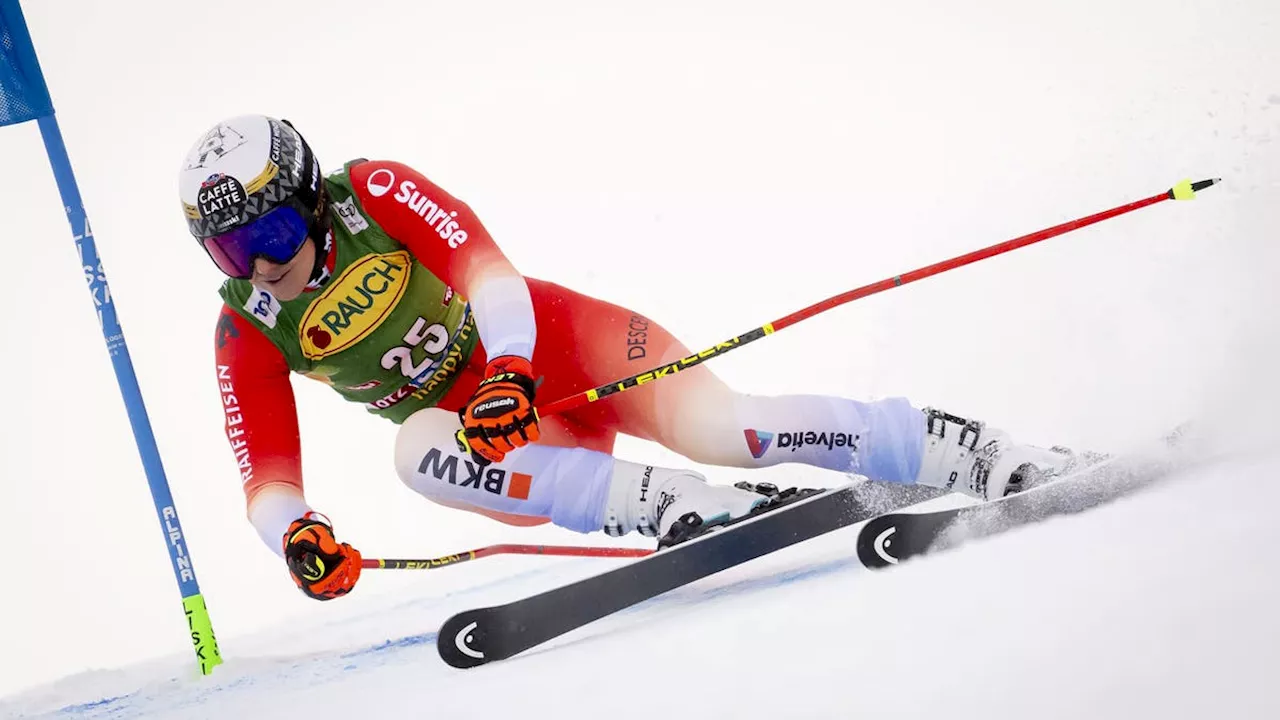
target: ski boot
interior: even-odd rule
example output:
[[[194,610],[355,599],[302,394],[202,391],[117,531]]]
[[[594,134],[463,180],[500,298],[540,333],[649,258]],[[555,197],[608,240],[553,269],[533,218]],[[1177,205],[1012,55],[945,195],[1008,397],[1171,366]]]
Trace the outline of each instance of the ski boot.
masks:
[[[688,470],[660,468],[615,460],[607,504],[604,532],[612,536],[619,536],[634,530],[645,536],[662,538],[660,548],[702,533],[707,529],[743,518],[770,502],[769,494],[751,489],[709,484],[701,474]],[[770,486],[775,494],[779,494],[776,487]]]
[[[772,483],[752,483],[741,481],[734,484],[733,488],[763,496],[765,501],[755,505],[745,514],[728,517],[720,517],[705,522],[703,515],[696,511],[689,511],[676,517],[659,540],[659,549],[681,543],[701,535],[718,527],[723,527],[825,491],[820,488],[799,488],[793,487],[782,490]]]
[[[921,467],[915,483],[955,491],[984,501],[995,500],[1017,493],[1071,471],[1088,459],[1058,445],[1048,449],[1017,443],[1004,431],[930,408],[925,408],[927,431]]]

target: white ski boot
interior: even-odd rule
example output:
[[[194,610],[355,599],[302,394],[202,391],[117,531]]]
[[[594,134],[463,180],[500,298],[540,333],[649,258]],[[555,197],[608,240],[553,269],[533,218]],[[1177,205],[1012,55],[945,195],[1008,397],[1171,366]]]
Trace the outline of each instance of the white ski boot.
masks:
[[[607,504],[604,530],[608,535],[619,536],[634,530],[646,536],[666,538],[674,525],[691,513],[697,514],[702,526],[714,526],[749,514],[755,508],[769,501],[769,495],[735,487],[708,484],[705,477],[690,470],[668,469],[615,460]]]
[[[921,467],[915,483],[956,491],[981,500],[996,500],[1038,484],[1053,476],[1065,473],[1078,463],[1077,455],[1063,448],[1048,449],[1016,443],[1005,431],[929,408],[925,408],[927,433]]]

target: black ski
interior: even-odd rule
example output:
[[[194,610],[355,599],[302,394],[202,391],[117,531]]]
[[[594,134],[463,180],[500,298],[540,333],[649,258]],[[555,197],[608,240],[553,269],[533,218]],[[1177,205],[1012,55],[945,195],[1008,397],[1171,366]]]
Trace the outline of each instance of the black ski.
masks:
[[[876,569],[888,567],[913,557],[955,547],[968,541],[1000,533],[1055,516],[1081,512],[1108,502],[1146,486],[1165,474],[1170,462],[1152,459],[1126,458],[1122,456],[1110,458],[1048,483],[999,500],[959,508],[920,513],[894,512],[874,518],[861,528],[857,541],[857,555],[866,567]]]
[[[508,604],[460,612],[444,622],[437,639],[438,652],[447,664],[460,668],[468,668],[507,658],[618,611],[687,584],[786,547],[865,520],[876,513],[858,501],[853,485],[816,493],[730,525],[713,528],[703,534],[627,565]]]

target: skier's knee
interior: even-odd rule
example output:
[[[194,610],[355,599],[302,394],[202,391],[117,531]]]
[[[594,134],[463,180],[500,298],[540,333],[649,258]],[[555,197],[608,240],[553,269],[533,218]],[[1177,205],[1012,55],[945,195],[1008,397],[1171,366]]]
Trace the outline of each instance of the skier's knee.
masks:
[[[696,463],[720,466],[752,467],[756,465],[747,451],[748,446],[744,439],[744,429],[762,426],[766,418],[776,419],[786,412],[779,412],[779,398],[748,395],[736,391],[721,380],[708,372],[699,383],[680,394],[671,392],[661,397],[664,423],[661,439],[665,446]]]
[[[419,469],[425,457],[434,450],[437,454],[450,451],[454,444],[454,435],[460,426],[457,415],[441,409],[429,408],[414,413],[402,423],[396,438],[394,455],[396,471],[401,481],[416,492],[430,496],[431,485],[420,482],[421,475]]]

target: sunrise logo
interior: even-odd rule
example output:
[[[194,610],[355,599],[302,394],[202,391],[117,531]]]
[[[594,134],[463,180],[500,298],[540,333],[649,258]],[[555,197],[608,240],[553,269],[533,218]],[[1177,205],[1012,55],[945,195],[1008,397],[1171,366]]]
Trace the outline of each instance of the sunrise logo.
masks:
[[[750,429],[745,429],[744,434],[748,447],[752,455],[755,459],[759,459],[766,453],[770,446],[774,437],[774,433]]]

